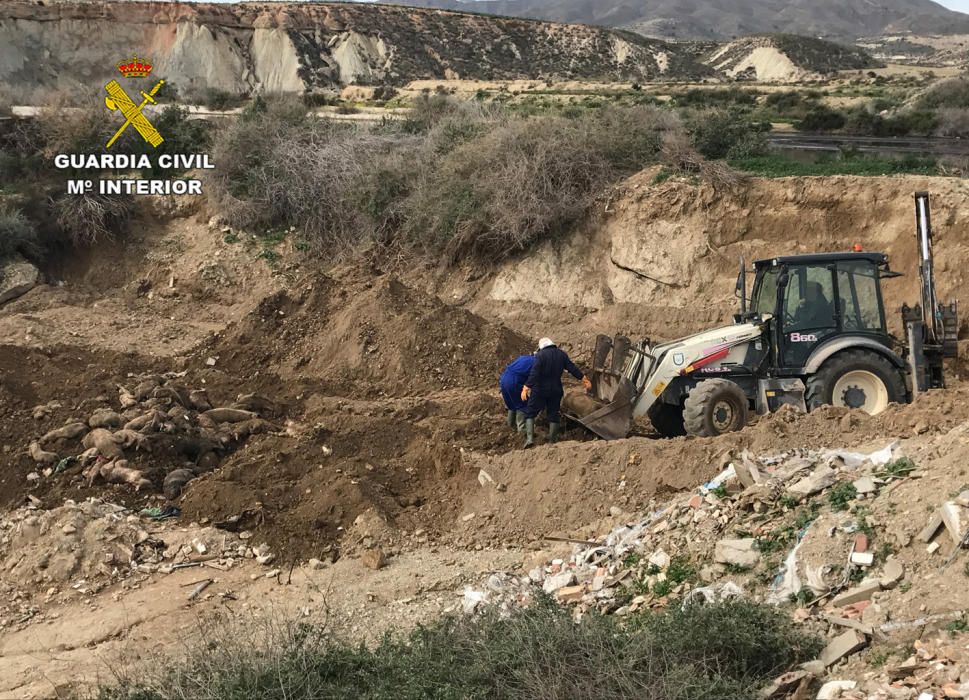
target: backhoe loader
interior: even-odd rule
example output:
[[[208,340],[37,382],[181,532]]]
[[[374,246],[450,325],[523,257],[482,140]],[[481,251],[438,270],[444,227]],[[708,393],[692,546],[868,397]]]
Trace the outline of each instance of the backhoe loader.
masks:
[[[598,336],[593,357],[591,396],[578,393],[565,397],[565,414],[608,441],[628,436],[635,418],[647,416],[657,432],[668,438],[681,435],[712,436],[744,428],[752,411],[763,415],[788,403],[808,411],[829,403],[877,414],[894,402],[909,402],[921,392],[945,387],[943,359],[956,356],[957,303],[939,303],[936,296],[928,193],[915,194],[916,232],[920,263],[921,303],[901,308],[905,339],[897,339],[888,333],[881,282],[901,275],[890,270],[887,254],[859,250],[778,257],[755,261],[751,297],[747,298],[747,268],[742,258],[737,284],[740,307],[733,324],[656,345],[647,338],[635,344],[625,337]]]

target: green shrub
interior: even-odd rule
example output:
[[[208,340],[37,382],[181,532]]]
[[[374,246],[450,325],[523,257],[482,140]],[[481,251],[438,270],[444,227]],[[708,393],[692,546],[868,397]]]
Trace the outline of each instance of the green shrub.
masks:
[[[757,120],[744,113],[733,110],[714,109],[698,111],[687,115],[686,124],[694,146],[698,152],[708,159],[720,159],[728,157],[733,149],[738,153],[746,153],[750,155],[760,155],[766,152],[767,144],[766,135],[771,129],[769,122]]]
[[[577,625],[568,611],[542,600],[505,618],[495,611],[473,618],[445,618],[404,637],[390,635],[372,649],[330,638],[323,630],[301,622],[262,635],[223,629],[208,633],[187,659],[155,662],[148,669],[101,690],[101,700],[145,700],[204,697],[213,700],[251,698],[305,700],[313,698],[423,699],[480,699],[615,700],[634,697],[646,700],[744,700],[755,696],[760,686],[796,663],[812,658],[821,649],[819,641],[798,631],[789,618],[767,606],[745,603],[692,606],[622,623],[619,619],[590,613]]]
[[[796,127],[799,131],[820,132],[834,131],[843,128],[846,122],[845,116],[840,112],[823,105],[819,104],[806,113],[803,119],[797,123]]]
[[[735,105],[742,105],[751,106],[756,104],[758,92],[745,90],[735,87],[725,89],[710,89],[694,88],[673,96],[676,105],[682,107],[729,107]]]
[[[222,89],[210,87],[207,87],[201,90],[196,90],[190,93],[189,99],[194,102],[198,103],[213,111],[228,111],[242,106],[246,100],[246,96],[241,94],[227,91]]]

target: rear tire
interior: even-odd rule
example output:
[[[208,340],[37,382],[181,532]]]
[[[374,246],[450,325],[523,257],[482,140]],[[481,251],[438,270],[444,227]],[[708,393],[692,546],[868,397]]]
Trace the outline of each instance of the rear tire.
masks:
[[[723,379],[706,379],[698,383],[686,398],[683,413],[685,430],[690,435],[701,437],[709,437],[740,430],[746,426],[748,417],[748,399],[740,386],[731,381]]]
[[[683,436],[687,434],[684,424],[683,410],[681,407],[665,403],[656,403],[649,412],[649,417],[654,429],[664,438],[670,438]]]
[[[862,350],[850,350],[838,354],[826,361],[817,373],[807,379],[806,403],[809,411],[824,405],[833,405],[860,409],[871,415],[876,415],[884,410],[891,403],[905,402],[906,391],[903,377],[897,368],[885,357],[874,352]]]

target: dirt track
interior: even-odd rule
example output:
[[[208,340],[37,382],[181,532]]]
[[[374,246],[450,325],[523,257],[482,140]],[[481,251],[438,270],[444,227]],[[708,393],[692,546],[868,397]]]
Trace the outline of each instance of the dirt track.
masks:
[[[550,333],[584,363],[596,332],[664,337],[697,330],[730,317],[734,258],[843,247],[844,230],[860,229],[865,246],[885,249],[909,276],[890,296],[889,310],[914,289],[908,198],[916,187],[940,191],[935,215],[942,295],[956,293],[963,277],[958,262],[969,246],[960,209],[963,184],[914,178],[837,181],[842,190],[823,201],[815,181],[755,182],[745,194],[721,195],[677,181],[651,186],[652,174],[634,177],[604,223],[487,275],[352,267],[319,272],[284,245],[275,268],[258,259],[253,244],[227,242],[220,228],[194,213],[167,221],[146,217],[136,240],[121,248],[108,246],[49,273],[64,285],[40,287],[0,309],[0,456],[0,506],[13,510],[34,497],[44,509],[95,496],[132,507],[178,505],[182,518],[158,531],[160,539],[237,518],[233,528],[269,545],[282,568],[312,558],[331,561],[328,604],[351,617],[355,604],[372,609],[374,626],[411,623],[447,606],[443,593],[432,606],[395,616],[383,602],[413,596],[409,582],[388,598],[380,592],[385,573],[362,569],[356,556],[379,545],[422,591],[424,575],[448,592],[492,567],[509,570],[546,546],[545,535],[590,537],[621,514],[641,514],[669,495],[695,487],[721,470],[730,452],[746,448],[759,452],[811,446],[854,447],[874,441],[946,431],[967,420],[962,391],[926,396],[915,406],[894,408],[876,419],[825,409],[793,423],[785,416],[768,416],[741,433],[714,439],[657,440],[642,436],[606,445],[574,430],[563,444],[522,452],[505,423],[496,383],[503,364],[532,347],[534,335]],[[47,431],[103,408],[121,410],[118,385],[131,387],[139,376],[170,372],[187,388],[203,388],[214,406],[228,405],[244,394],[258,394],[272,401],[271,430],[235,442],[172,502],[159,493],[167,472],[190,465],[163,449],[129,455],[142,461],[153,487],[136,492],[126,485],[89,485],[79,466],[46,475],[25,453],[29,443]],[[93,643],[98,654],[115,653],[126,645],[110,641],[120,635],[138,655],[146,646],[176,644],[177,633],[151,640],[146,621],[124,624],[108,596],[135,602],[113,577],[90,569],[106,588],[80,605],[69,591],[82,567],[57,575],[12,560],[2,587],[15,602],[0,613],[0,697],[16,688],[49,694],[51,688],[24,661],[49,643],[57,615],[72,621],[94,606],[116,625],[108,634],[80,640],[64,652],[90,678],[97,664],[80,648]],[[257,597],[268,584],[250,583],[249,573],[264,571],[246,562],[226,575],[223,587]],[[147,573],[138,585],[161,596],[189,575],[175,579]],[[291,606],[312,587],[300,577],[299,589],[273,588],[272,600]],[[58,458],[75,455],[84,448],[69,440],[56,444]],[[363,588],[377,590],[374,600],[347,592],[365,574]],[[153,620],[174,613],[164,606],[145,613]],[[176,608],[185,632],[194,613]],[[34,408],[60,401],[38,420]],[[494,484],[478,482],[482,469]],[[454,575],[427,572],[442,566]]]

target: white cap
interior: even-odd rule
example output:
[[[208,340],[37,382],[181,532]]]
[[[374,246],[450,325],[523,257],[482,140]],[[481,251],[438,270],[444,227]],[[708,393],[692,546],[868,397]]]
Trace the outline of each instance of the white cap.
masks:
[[[551,346],[554,346],[555,344],[551,339],[547,337],[543,337],[539,342],[538,346],[540,351],[541,350]]]

